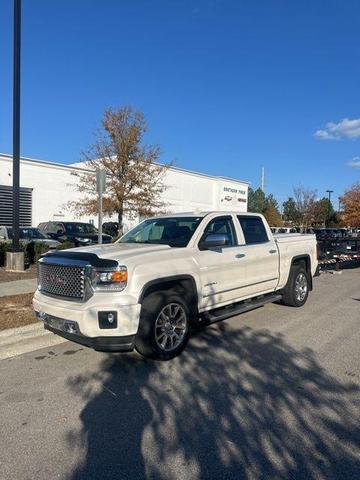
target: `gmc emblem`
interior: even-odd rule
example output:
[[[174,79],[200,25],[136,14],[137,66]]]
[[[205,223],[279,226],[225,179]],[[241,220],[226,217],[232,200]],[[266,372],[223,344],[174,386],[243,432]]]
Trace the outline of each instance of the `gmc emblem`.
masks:
[[[53,274],[47,273],[45,277],[47,282],[58,285],[64,285],[66,284],[66,280],[65,278],[55,274]]]

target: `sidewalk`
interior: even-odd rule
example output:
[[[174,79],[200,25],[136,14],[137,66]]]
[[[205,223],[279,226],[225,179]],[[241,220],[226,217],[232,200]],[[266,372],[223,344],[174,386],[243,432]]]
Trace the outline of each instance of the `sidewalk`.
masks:
[[[3,296],[22,294],[35,292],[37,285],[37,278],[31,278],[29,279],[17,280],[9,282],[0,283],[0,297]]]
[[[37,322],[37,323],[21,327],[5,330],[0,333],[0,361],[9,358],[37,350],[42,348],[49,347],[66,342],[67,340],[46,330],[41,322]]]

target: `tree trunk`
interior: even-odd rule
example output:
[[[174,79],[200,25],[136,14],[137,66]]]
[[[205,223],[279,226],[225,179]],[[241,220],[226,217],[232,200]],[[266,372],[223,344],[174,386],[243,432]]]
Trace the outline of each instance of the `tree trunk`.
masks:
[[[119,211],[121,212],[118,212],[118,225],[119,223],[118,230],[118,235],[121,236],[123,235],[123,211]]]

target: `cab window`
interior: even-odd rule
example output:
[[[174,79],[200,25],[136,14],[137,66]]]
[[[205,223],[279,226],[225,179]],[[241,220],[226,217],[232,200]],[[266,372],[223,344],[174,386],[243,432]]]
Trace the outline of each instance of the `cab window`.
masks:
[[[240,224],[243,232],[246,244],[255,244],[267,242],[268,238],[266,230],[262,220],[260,217],[243,216],[239,215],[238,218]]]
[[[228,237],[228,241],[227,246],[233,246],[237,245],[237,241],[236,236],[234,225],[231,217],[219,217],[210,221],[206,227],[203,235],[200,241],[200,245],[207,235],[212,234],[223,234]]]

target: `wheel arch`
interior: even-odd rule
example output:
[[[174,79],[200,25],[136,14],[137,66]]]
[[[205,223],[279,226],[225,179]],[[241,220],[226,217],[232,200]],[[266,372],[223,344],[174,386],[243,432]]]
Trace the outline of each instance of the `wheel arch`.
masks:
[[[287,278],[290,278],[291,269],[295,266],[299,265],[303,265],[305,269],[308,274],[309,282],[309,290],[312,290],[313,288],[311,269],[311,259],[309,254],[302,254],[293,257],[291,263],[289,271],[289,277]]]
[[[139,297],[138,303],[142,303],[145,298],[151,294],[159,291],[172,290],[186,301],[191,312],[194,316],[198,314],[198,296],[195,278],[190,275],[183,274],[181,275],[177,275],[164,277],[149,281],[142,288]]]

